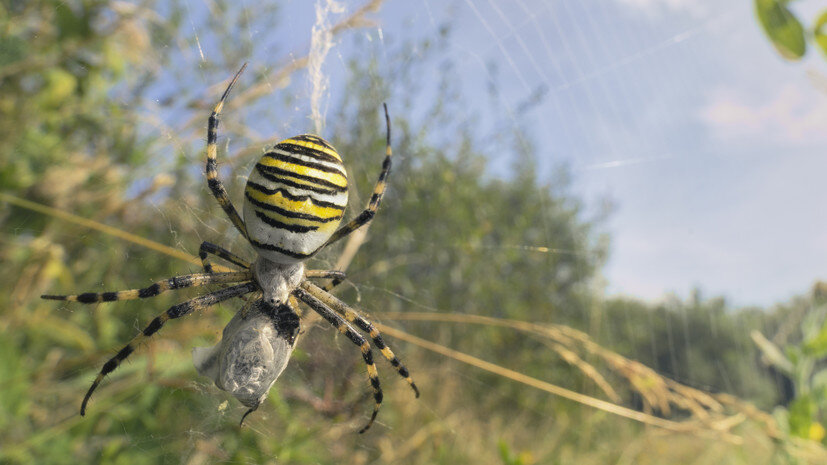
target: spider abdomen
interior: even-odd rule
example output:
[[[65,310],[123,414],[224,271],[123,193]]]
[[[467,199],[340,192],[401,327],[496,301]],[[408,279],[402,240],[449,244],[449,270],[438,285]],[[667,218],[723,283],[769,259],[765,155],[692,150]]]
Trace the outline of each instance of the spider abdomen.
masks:
[[[249,176],[245,191],[244,210],[244,219],[250,241],[262,256],[277,263],[290,263],[305,259],[325,243],[335,231],[342,219],[348,198],[348,183],[346,171],[341,158],[333,147],[321,138],[311,135],[300,135],[282,141],[260,159]]]

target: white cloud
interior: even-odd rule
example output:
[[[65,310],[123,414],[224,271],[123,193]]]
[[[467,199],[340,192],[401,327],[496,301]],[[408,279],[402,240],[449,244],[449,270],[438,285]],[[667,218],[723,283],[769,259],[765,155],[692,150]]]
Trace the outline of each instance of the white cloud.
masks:
[[[706,104],[701,108],[700,115],[701,120],[712,129],[717,137],[728,140],[749,139],[753,141],[769,141],[793,144],[822,144],[827,142],[827,95],[805,84],[786,84],[774,95],[748,96],[730,88],[721,88],[712,92]]]

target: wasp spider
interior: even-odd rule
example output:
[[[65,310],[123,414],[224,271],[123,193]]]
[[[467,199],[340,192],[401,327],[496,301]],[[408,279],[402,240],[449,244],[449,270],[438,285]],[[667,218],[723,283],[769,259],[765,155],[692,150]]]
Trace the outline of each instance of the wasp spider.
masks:
[[[380,174],[367,207],[352,221],[340,226],[348,199],[348,179],[341,157],[329,143],[314,135],[302,135],[283,140],[262,156],[251,173],[245,191],[243,218],[238,214],[218,176],[216,155],[219,115],[232,88],[245,68],[246,63],[232,79],[208,120],[206,178],[210,190],[234,226],[256,251],[257,259],[252,263],[219,246],[206,242],[201,244],[199,255],[205,272],[164,279],[142,289],[72,295],[43,295],[44,299],[92,303],[154,297],[165,291],[216,284],[225,285],[220,289],[173,306],[155,318],[112,358],[105,363],[83,399],[80,414],[85,414],[89,399],[104,377],[117,368],[139,345],[158,331],[166,322],[230,299],[250,294],[244,307],[224,331],[224,340],[239,326],[242,333],[252,326],[236,323],[236,319],[267,317],[275,336],[273,347],[278,350],[267,359],[259,362],[259,369],[276,373],[254,387],[259,390],[245,398],[236,395],[249,409],[245,416],[256,409],[287,362],[293,347],[301,313],[297,301],[305,303],[341,332],[361,350],[375,402],[370,420],[359,432],[367,431],[376,418],[383,396],[370,344],[355,328],[368,334],[374,345],[408,383],[418,398],[419,392],[408,371],[387,345],[372,323],[328,291],[346,278],[341,271],[305,270],[304,261],[372,220],[382,200],[391,166],[390,121],[385,105],[386,137],[386,153]],[[238,271],[215,273],[210,260],[211,255],[230,262]],[[204,354],[196,354],[196,364],[200,372],[216,371],[216,363],[204,360]],[[330,285],[321,287],[313,283],[312,279],[331,279]],[[234,361],[249,372],[251,362]],[[221,388],[218,378],[227,373],[212,373]],[[254,323],[252,329],[257,330],[262,323]],[[245,343],[230,342],[241,346]]]

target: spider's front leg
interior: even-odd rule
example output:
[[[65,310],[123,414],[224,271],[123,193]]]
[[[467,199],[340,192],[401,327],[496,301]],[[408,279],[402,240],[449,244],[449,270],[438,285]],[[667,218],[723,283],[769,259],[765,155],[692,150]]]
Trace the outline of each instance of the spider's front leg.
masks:
[[[158,281],[145,288],[117,291],[110,291],[101,293],[87,292],[75,295],[41,295],[41,299],[52,300],[73,301],[87,304],[149,298],[154,297],[166,291],[217,284],[225,284],[236,283],[251,280],[253,276],[250,271],[238,271],[240,272],[216,273],[202,273],[178,276]]]
[[[332,281],[321,288],[328,292],[346,280],[347,276],[345,272],[336,270],[308,270],[304,273],[306,277],[312,279],[329,279]]]
[[[366,209],[361,212],[357,217],[338,229],[315,253],[327,246],[343,238],[362,226],[370,222],[377,212],[386,188],[386,181],[390,171],[392,163],[391,134],[391,128],[387,105],[383,104],[387,129],[386,138],[386,152],[381,171]]]
[[[227,87],[220,100],[214,108],[208,120],[206,176],[208,185],[213,195],[238,231],[246,238],[248,238],[247,230],[245,224],[230,199],[225,188],[218,177],[217,166],[217,134],[219,123],[219,115],[223,108],[224,103],[232,88],[247,65],[246,62],[237,73]]]
[[[206,273],[213,273],[212,264],[208,256],[213,255],[226,261],[242,268],[243,269],[250,269],[251,264],[245,260],[226,249],[211,243],[205,241],[201,243],[199,250],[199,257]]]

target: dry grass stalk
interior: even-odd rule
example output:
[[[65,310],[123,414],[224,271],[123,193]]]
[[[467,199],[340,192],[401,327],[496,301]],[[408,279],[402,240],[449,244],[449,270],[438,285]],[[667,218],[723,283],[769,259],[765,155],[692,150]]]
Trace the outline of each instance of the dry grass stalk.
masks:
[[[557,344],[556,352],[594,380],[603,378],[592,365],[585,363],[575,351],[581,350],[604,361],[608,367],[625,378],[641,396],[649,409],[654,408],[667,415],[672,405],[692,413],[691,420],[673,421],[575,392],[417,337],[391,327],[377,324],[379,329],[392,337],[410,342],[453,359],[594,408],[670,431],[711,437],[740,445],[744,439],[730,431],[743,421],[744,417],[759,420],[770,437],[780,437],[779,429],[771,416],[732,396],[718,394],[713,396],[701,391],[664,378],[641,363],[626,358],[595,343],[587,334],[562,325],[547,325],[475,315],[463,315],[440,313],[412,313],[382,314],[385,319],[410,320],[484,324],[490,326],[507,327],[548,338]],[[199,263],[197,258],[178,250],[100,223],[0,192],[0,200],[108,234],[194,264]],[[347,246],[342,265],[346,266],[365,239],[364,235],[353,237]],[[735,412],[728,415],[723,413],[725,405]],[[616,392],[611,387],[607,392]],[[800,446],[805,452],[810,449]]]

